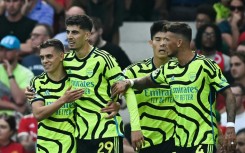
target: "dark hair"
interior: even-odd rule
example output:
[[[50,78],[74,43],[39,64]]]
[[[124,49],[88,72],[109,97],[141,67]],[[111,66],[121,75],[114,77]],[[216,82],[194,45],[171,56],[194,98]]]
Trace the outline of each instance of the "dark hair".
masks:
[[[157,21],[152,24],[150,28],[151,40],[152,40],[155,34],[159,32],[165,32],[163,30],[163,26],[167,24],[169,22],[165,20],[159,20],[161,21]]]
[[[101,19],[96,17],[91,17],[91,18],[93,22],[93,27],[94,27],[96,31],[100,29],[101,28],[103,28],[102,25]]]
[[[216,14],[217,14],[212,5],[207,4],[203,4],[199,6],[198,6],[196,15],[200,14],[204,14],[208,16],[213,23],[216,21]]]
[[[231,54],[231,58],[233,56],[237,56],[244,64],[245,62],[245,52],[233,52],[235,53]]]
[[[218,51],[222,50],[222,39],[221,32],[218,26],[212,23],[207,24],[203,25],[198,29],[196,36],[195,42],[196,46],[196,48],[200,50],[202,47],[202,36],[205,31],[208,27],[212,27],[210,28],[214,29],[216,42],[215,41],[215,46],[216,50],[220,50]]]
[[[10,130],[14,131],[15,133],[16,131],[16,121],[14,116],[9,115],[5,114],[1,114],[0,116],[0,120],[1,119],[5,120],[8,124],[10,128]]]
[[[186,39],[186,40],[190,42],[192,39],[192,30],[188,24],[180,22],[173,22],[175,23],[171,23],[164,25],[163,30],[165,32],[170,32],[180,35]]]
[[[51,26],[43,23],[39,23],[35,25],[35,27],[42,26],[45,28],[46,32],[46,33],[51,39],[53,36],[53,30]]]
[[[48,40],[43,42],[39,47],[41,49],[48,48],[49,47],[53,47],[57,50],[63,52],[65,52],[64,47],[61,41],[57,39],[48,39]]]
[[[66,26],[72,25],[76,25],[80,27],[80,29],[87,30],[91,32],[93,26],[93,22],[91,18],[89,16],[85,15],[73,15],[75,16],[71,16],[66,19]]]
[[[233,83],[233,85],[232,83],[230,87],[239,87],[240,88],[242,93],[240,94],[245,95],[245,88],[242,84],[238,83]]]
[[[243,133],[245,134],[245,128],[243,128],[239,130],[236,134],[237,135],[239,135]]]

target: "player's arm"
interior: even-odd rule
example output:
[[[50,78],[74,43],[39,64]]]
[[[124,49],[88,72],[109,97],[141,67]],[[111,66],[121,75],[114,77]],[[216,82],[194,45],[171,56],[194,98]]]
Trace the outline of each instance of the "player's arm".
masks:
[[[152,80],[151,75],[149,75],[141,78],[129,79],[128,79],[121,81],[119,81],[113,84],[111,88],[111,94],[112,92],[111,97],[113,98],[117,95],[124,94],[128,89],[129,88],[131,87],[138,90],[142,90],[148,88],[155,88],[160,86]]]
[[[236,110],[235,111],[236,103],[235,98],[230,88],[228,88],[221,92],[221,94],[225,97],[226,101],[226,105],[227,119],[227,127],[225,137],[225,143],[226,151],[231,152],[233,152],[235,150],[236,146],[236,137],[234,125],[235,122]]]
[[[234,95],[233,96],[232,92],[230,88],[228,88],[226,89],[220,93],[225,97],[227,117],[227,122],[231,122],[235,123],[236,109],[235,110],[236,104],[236,103]]]
[[[139,115],[138,110],[136,97],[132,88],[129,88],[124,95],[126,100],[127,106],[130,116],[131,134],[131,139],[132,145],[135,151],[141,148],[144,143],[144,138],[142,133],[141,130],[139,119]]]
[[[70,87],[66,90],[65,94],[58,99],[56,101],[49,105],[44,105],[44,99],[39,99],[36,101],[32,102],[32,107],[33,113],[35,117],[38,121],[40,121],[50,116],[54,113],[66,103],[73,102],[78,99],[83,95],[84,91],[83,89],[79,89],[71,90],[71,87]]]

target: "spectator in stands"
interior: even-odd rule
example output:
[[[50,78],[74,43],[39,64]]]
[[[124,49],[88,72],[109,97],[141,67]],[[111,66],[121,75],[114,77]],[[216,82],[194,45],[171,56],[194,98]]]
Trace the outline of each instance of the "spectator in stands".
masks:
[[[21,14],[21,9],[24,3],[24,0],[4,0],[5,6],[5,13],[3,13],[0,17],[0,26],[1,24],[0,33],[0,40],[7,35],[14,35],[19,38],[19,39],[21,43],[21,52],[25,53],[26,49],[28,50],[28,49],[25,44],[29,37],[31,32],[34,27],[36,23],[37,22],[33,20],[26,17]]]
[[[23,113],[25,112],[27,107],[26,102],[26,98],[24,93],[26,86],[28,86],[30,81],[34,76],[32,72],[28,69],[18,63],[18,56],[20,48],[20,42],[18,38],[14,36],[10,35],[6,35],[1,41],[0,44],[0,48],[1,52],[5,52],[2,65],[1,63],[0,66],[0,82],[2,85],[1,90],[5,90],[5,92],[0,98],[0,105],[1,113],[4,112],[14,113],[14,111],[17,111]]]
[[[231,55],[230,63],[231,67],[230,72],[231,70],[231,75],[233,78],[235,83],[239,83],[243,85],[244,87],[245,85],[245,52],[235,52],[235,53]]]
[[[89,40],[90,44],[102,50],[104,50],[108,52],[113,56],[115,57],[118,63],[122,70],[131,64],[131,62],[126,53],[118,46],[105,40],[102,38],[103,32],[102,24],[99,18],[94,17],[92,18],[93,22],[93,27],[91,33],[91,35]]]
[[[240,33],[244,30],[245,23],[244,12],[245,9],[244,2],[243,0],[231,0],[230,5],[231,14],[229,18],[228,19],[221,22],[218,25],[221,30],[222,34],[222,38],[227,45],[228,45],[231,50],[235,50],[237,46]]]
[[[216,13],[214,9],[211,5],[205,4],[200,5],[197,9],[196,17],[195,20],[196,30],[198,31],[199,28],[205,24],[211,23],[215,23],[215,19]],[[193,41],[191,41],[191,47],[194,51],[196,49],[195,42],[195,37]]]
[[[220,1],[214,4],[213,7],[215,10],[217,14],[216,17],[216,23],[218,23],[222,21],[227,19],[230,15],[230,10],[229,6],[230,4],[230,0],[220,0]]]
[[[245,109],[243,104],[245,101],[245,90],[243,85],[238,83],[236,85],[236,83],[232,85],[231,84],[231,88],[232,92],[236,99],[236,111],[235,126],[235,130],[236,132],[243,128],[245,128],[245,122],[244,124],[245,118]],[[227,113],[225,112],[221,114],[221,125],[226,126],[227,122]]]
[[[27,17],[40,23],[46,24],[50,26],[53,26],[54,16],[54,10],[50,5],[45,2],[41,0],[25,0],[25,3],[22,8],[22,14],[27,16]]]
[[[237,146],[236,147],[236,153],[245,153],[245,128],[244,128],[240,130],[239,130],[236,135]]]
[[[44,70],[42,65],[41,62],[39,55],[39,50],[38,46],[43,42],[51,38],[52,38],[53,34],[52,30],[50,26],[45,24],[37,24],[33,30],[31,34],[31,42],[32,54],[29,55],[23,58],[21,64],[29,69],[33,72],[35,76],[40,75],[43,71]]]
[[[22,145],[12,140],[11,138],[15,135],[16,131],[16,126],[17,128],[16,122],[14,116],[8,116],[4,114],[3,114],[1,115],[0,116],[0,152],[3,153],[24,153],[24,149]]]
[[[229,72],[230,68],[230,57],[222,53],[222,42],[221,33],[217,25],[210,23],[212,24],[206,24],[200,27],[197,32],[195,41],[196,47],[198,51],[199,54],[203,54],[204,55],[208,58],[212,59],[218,64],[222,71],[223,72]]]
[[[206,57],[211,59],[215,61],[217,63],[224,74],[226,77],[229,73],[230,67],[230,57],[222,53],[222,42],[221,33],[217,25],[210,23],[211,24],[206,24],[200,27],[197,32],[195,42],[197,50],[198,53],[201,54],[205,55]],[[218,93],[216,101],[217,101],[216,109],[218,109],[220,113],[225,111],[225,100],[223,96],[219,93]]]
[[[25,153],[35,153],[36,146],[37,134],[37,121],[33,114],[28,114],[30,115],[25,115],[20,121],[18,131],[18,141],[23,145],[25,149]]]

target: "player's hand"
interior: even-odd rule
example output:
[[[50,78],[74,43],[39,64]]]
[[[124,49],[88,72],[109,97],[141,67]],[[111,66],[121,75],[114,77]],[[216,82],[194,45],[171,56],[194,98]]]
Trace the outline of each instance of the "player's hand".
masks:
[[[70,103],[68,102],[73,102],[78,99],[82,97],[84,93],[84,90],[82,89],[71,89],[72,87],[70,86],[66,91],[62,97],[61,97],[64,101]]]
[[[103,108],[102,107],[101,112],[105,113],[109,113],[108,117],[107,115],[106,118],[108,119],[113,118],[115,115],[116,117],[116,115],[119,111],[120,107],[120,103],[118,102],[110,102],[106,105],[107,106]]]
[[[224,146],[227,153],[235,153],[236,147],[236,139],[235,128],[233,127],[227,127],[225,137],[225,144]]]
[[[119,81],[113,84],[111,88],[111,99],[113,99],[118,95],[123,95],[127,90],[130,86],[130,82],[127,80],[122,80],[124,81]]]
[[[33,87],[32,89],[29,85],[28,87],[26,87],[25,91],[25,95],[28,101],[30,101],[35,98],[35,91],[33,89]]]
[[[131,134],[131,139],[132,145],[134,149],[134,150],[139,152],[139,151],[142,147],[143,146],[145,145],[144,138],[142,133],[140,129],[139,131],[132,131]]]

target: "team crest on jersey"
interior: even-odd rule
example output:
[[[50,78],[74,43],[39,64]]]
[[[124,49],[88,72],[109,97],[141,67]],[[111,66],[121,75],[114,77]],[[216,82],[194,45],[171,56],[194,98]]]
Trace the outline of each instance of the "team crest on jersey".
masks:
[[[89,78],[90,77],[93,75],[93,69],[91,68],[87,68],[86,70],[86,74]]]
[[[196,78],[196,73],[189,73],[189,79],[190,81],[194,81]]]

